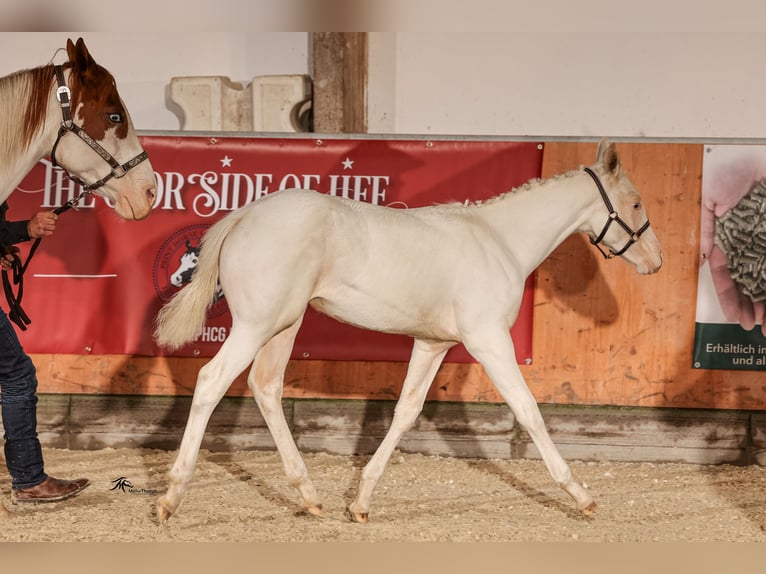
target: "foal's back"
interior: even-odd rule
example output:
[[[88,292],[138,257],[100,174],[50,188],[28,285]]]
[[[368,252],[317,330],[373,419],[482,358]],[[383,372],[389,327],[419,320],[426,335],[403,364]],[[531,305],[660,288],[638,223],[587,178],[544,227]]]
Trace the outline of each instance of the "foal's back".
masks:
[[[489,262],[485,251],[492,242],[472,208],[454,205],[404,210],[381,207],[304,190],[285,190],[262,199],[243,209],[243,219],[226,240],[221,257],[221,281],[230,305],[235,308],[240,300],[251,310],[255,291],[265,314],[267,306],[280,308],[282,314],[292,316],[302,311],[308,301],[321,311],[339,320],[374,330],[450,340],[458,338],[457,298],[464,309],[484,302],[490,290],[507,283],[507,275],[495,257]]]

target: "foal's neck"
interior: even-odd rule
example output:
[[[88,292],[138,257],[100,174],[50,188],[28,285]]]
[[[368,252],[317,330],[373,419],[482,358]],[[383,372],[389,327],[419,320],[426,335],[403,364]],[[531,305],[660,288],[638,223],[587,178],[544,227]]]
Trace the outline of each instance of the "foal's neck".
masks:
[[[522,272],[527,276],[557,247],[569,236],[578,231],[585,231],[586,224],[593,215],[593,211],[597,206],[598,194],[589,176],[580,169],[545,180],[528,184],[480,207],[482,216],[495,230],[506,248],[519,263]]]

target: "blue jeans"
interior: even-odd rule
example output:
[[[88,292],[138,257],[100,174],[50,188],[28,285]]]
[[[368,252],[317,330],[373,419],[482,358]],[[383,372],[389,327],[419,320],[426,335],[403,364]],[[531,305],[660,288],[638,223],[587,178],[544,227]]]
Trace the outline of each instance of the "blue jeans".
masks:
[[[41,446],[37,436],[36,426],[37,386],[36,370],[29,356],[24,352],[16,333],[5,313],[0,308],[0,400],[5,443],[4,448],[6,465],[12,478],[12,487],[17,489],[34,486],[42,482],[47,478],[44,468]]]

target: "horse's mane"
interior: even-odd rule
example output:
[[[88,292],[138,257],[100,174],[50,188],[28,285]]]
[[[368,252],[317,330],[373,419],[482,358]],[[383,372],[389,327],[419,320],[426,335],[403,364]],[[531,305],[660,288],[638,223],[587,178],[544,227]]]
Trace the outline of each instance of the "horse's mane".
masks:
[[[47,110],[47,102],[54,77],[54,69],[51,64],[22,71],[0,78],[0,115],[3,119],[0,123],[0,169],[12,164],[20,153],[27,149],[43,125]],[[19,109],[19,103],[23,105],[24,109]]]
[[[548,184],[564,179],[572,177],[578,170],[568,172],[555,175],[545,179],[539,178],[534,178],[526,182],[520,186],[509,191],[485,200],[478,200],[470,204],[475,206],[488,205],[507,199],[510,196],[516,195],[521,193],[532,192]]]
[[[433,210],[440,213],[455,212],[459,212],[473,208],[491,205],[508,199],[513,196],[523,193],[533,192],[550,183],[558,181],[562,179],[570,178],[583,168],[580,169],[552,176],[546,179],[534,178],[511,190],[490,198],[482,200],[437,204],[426,207],[420,208],[422,210]]]

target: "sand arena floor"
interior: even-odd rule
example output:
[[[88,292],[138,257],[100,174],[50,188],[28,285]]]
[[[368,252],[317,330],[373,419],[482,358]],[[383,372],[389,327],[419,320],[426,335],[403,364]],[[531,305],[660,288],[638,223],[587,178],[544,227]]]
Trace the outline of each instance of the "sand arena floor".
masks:
[[[176,453],[161,450],[119,449],[80,451],[45,449],[46,471],[60,477],[88,476],[93,483],[78,497],[61,503],[28,505],[11,502],[9,478],[0,483],[8,513],[0,522],[0,541],[224,541],[303,542],[340,541],[394,542],[417,541],[599,541],[604,542],[695,541],[766,542],[766,469],[761,467],[705,466],[683,464],[571,462],[574,473],[592,492],[600,508],[594,516],[586,517],[577,512],[571,499],[553,483],[541,461],[462,459],[395,453],[375,493],[369,524],[355,524],[344,518],[345,507],[353,498],[361,469],[368,458],[306,453],[306,463],[323,500],[325,516],[320,519],[306,515],[300,509],[298,495],[287,482],[277,453],[256,451],[230,453],[202,451],[194,478],[179,508],[165,529],[158,526],[153,503],[166,487],[166,474]]]

